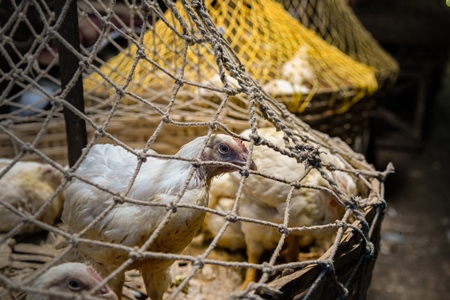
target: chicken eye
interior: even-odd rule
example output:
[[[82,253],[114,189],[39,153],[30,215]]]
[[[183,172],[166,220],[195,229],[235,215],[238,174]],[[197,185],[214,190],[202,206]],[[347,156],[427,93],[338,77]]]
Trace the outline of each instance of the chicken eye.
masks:
[[[220,144],[218,148],[219,153],[222,154],[227,154],[229,152],[229,148],[228,146],[224,144]]]
[[[68,282],[68,286],[70,290],[75,291],[79,291],[82,287],[81,283],[78,280],[74,279],[69,279]]]

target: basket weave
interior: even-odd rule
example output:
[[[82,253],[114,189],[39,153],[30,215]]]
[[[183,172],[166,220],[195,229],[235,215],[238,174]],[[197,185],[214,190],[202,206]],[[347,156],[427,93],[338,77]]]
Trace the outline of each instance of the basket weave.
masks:
[[[364,213],[364,218],[368,224],[363,226],[360,221],[353,222],[352,227],[346,228],[339,242],[332,265],[325,263],[330,256],[331,248],[319,259],[319,263],[308,264],[290,274],[281,276],[271,281],[263,289],[257,289],[256,293],[264,299],[301,299],[308,294],[308,300],[332,300],[344,295],[348,299],[363,299],[371,280],[371,275],[379,249],[380,228],[384,213],[384,207],[374,205],[367,208]],[[106,131],[126,144],[131,147],[143,147],[161,120],[154,118],[134,118],[120,117],[110,121]],[[67,164],[67,151],[64,119],[54,119],[49,123],[45,134],[36,146],[38,150],[49,158],[62,165]],[[166,125],[152,145],[152,149],[162,153],[171,154],[175,153],[181,145],[194,138],[207,133],[208,127],[183,127]],[[14,157],[20,150],[20,143],[13,142],[17,138],[26,143],[30,143],[35,139],[41,124],[35,123],[14,124],[7,127],[14,136],[13,140],[7,135],[0,134],[0,156],[5,157]],[[249,122],[234,120],[227,124],[229,129],[238,132],[247,129]],[[371,183],[375,189],[369,193],[368,201],[383,193],[378,179],[372,179]],[[367,227],[370,233],[369,240],[373,243],[373,247],[369,253],[366,247],[366,241],[360,232]],[[22,160],[40,160],[36,154],[27,154]],[[111,142],[108,138],[102,137],[96,142],[100,143]],[[344,291],[337,281],[349,283]],[[89,131],[89,138],[93,137],[95,133],[92,127]],[[199,121],[199,117],[192,116],[192,120]],[[274,291],[282,292],[282,296],[278,296]],[[311,293],[308,292],[313,285],[315,287]],[[184,116],[184,121],[191,121]]]
[[[371,281],[371,276],[380,247],[380,233],[381,225],[384,215],[384,208],[380,207],[370,207],[365,211],[364,215],[371,232],[370,240],[373,244],[372,252],[369,252],[365,249],[366,241],[354,228],[362,229],[362,225],[360,221],[356,221],[352,224],[353,228],[346,229],[337,248],[335,257],[333,261],[334,269],[327,268],[327,264],[312,264],[290,274],[275,279],[268,284],[272,292],[266,292],[262,289],[256,293],[264,299],[276,300],[287,299],[303,299],[307,294],[309,300],[325,300],[346,299],[350,300],[365,299],[366,293]],[[319,259],[325,260],[330,257],[331,248]],[[342,289],[337,280],[348,283],[347,289]],[[274,296],[273,290],[282,292],[282,295]],[[374,180],[372,184],[379,188],[380,186],[378,181]],[[317,287],[311,292],[309,291],[311,286]],[[372,192],[370,198],[376,194]]]
[[[126,64],[151,63],[153,70],[143,68],[144,79],[139,77],[139,72],[121,73],[118,67],[103,72],[108,64],[99,60],[96,52],[83,51],[75,53],[79,60],[93,65],[77,64],[87,83],[91,78],[93,86],[85,86],[84,95],[87,104],[83,113],[73,107],[65,97],[67,90],[44,93],[49,107],[37,109],[41,115],[23,116],[7,111],[13,103],[27,111],[31,107],[15,102],[21,95],[2,93],[0,101],[1,116],[0,129],[0,156],[28,160],[45,161],[64,174],[64,181],[72,176],[73,169],[60,168],[54,164],[67,165],[67,140],[65,123],[61,116],[62,106],[86,120],[88,139],[97,143],[118,143],[129,148],[148,147],[162,154],[173,154],[185,143],[214,129],[237,135],[245,129],[257,130],[266,127],[273,127],[284,132],[290,149],[282,154],[296,157],[298,162],[324,172],[319,175],[334,188],[326,190],[338,200],[348,214],[339,221],[325,225],[336,230],[337,238],[328,252],[319,260],[294,262],[295,268],[291,275],[289,267],[274,261],[266,265],[250,266],[265,272],[256,290],[250,286],[245,295],[238,295],[237,299],[246,299],[255,292],[265,298],[272,298],[281,290],[283,294],[282,298],[333,299],[337,297],[355,299],[362,298],[367,288],[378,249],[379,230],[384,210],[383,181],[385,174],[377,171],[340,139],[330,138],[326,133],[341,137],[349,144],[367,118],[372,101],[367,96],[376,91],[376,80],[370,68],[357,63],[353,64],[366,71],[362,79],[357,76],[353,86],[346,84],[350,77],[342,76],[340,84],[329,74],[319,73],[332,81],[320,90],[312,89],[314,97],[283,99],[273,99],[260,87],[274,77],[255,82],[249,67],[243,68],[240,60],[249,58],[243,54],[239,59],[228,41],[222,39],[202,1],[177,1],[176,6],[184,12],[182,18],[190,25],[185,34],[174,34],[186,47],[186,53],[201,49],[207,50],[212,68],[196,68],[199,61],[187,54],[182,61],[183,66],[168,63],[157,68],[153,64],[158,54],[173,50],[174,56],[183,54],[170,44],[165,48],[128,54]],[[186,277],[173,293],[179,295],[204,264],[241,271],[249,266],[241,260],[231,262],[207,257],[207,249],[203,249],[207,260],[199,261],[199,255],[173,258],[191,262],[194,269],[191,277]],[[345,195],[336,183],[333,171],[346,172],[364,186],[358,195]],[[29,284],[40,270],[34,268],[23,281],[3,280],[0,289],[0,297],[26,291]],[[19,65],[10,65],[13,76],[1,78],[0,83],[10,80],[24,93],[39,85],[39,81],[19,72]],[[345,169],[337,170],[318,159],[322,149],[336,154]],[[355,71],[344,63],[352,60],[331,46],[331,51],[339,57],[340,71]],[[140,38],[126,31],[127,44],[144,48],[145,32]],[[41,229],[67,239],[67,232],[51,224]],[[102,24],[114,28],[115,8],[109,8]],[[146,11],[134,7],[128,7],[140,17],[153,8],[154,1],[143,1]],[[166,86],[143,81],[160,75],[164,76]],[[12,29],[3,35],[8,46],[13,48],[14,34]],[[212,69],[220,78],[219,82],[203,82]],[[332,74],[333,64],[322,64],[326,59],[322,57],[317,62],[316,68],[328,68]],[[47,36],[60,37],[53,32],[47,32],[49,27],[43,26],[42,36],[48,44]],[[266,280],[273,270],[283,272],[280,278]],[[248,6],[249,1],[228,1],[227,4]],[[227,85],[227,76],[239,81],[239,86]],[[321,41],[313,52],[319,56],[325,43]],[[270,3],[283,15],[282,8],[271,1],[261,1],[257,3]],[[297,117],[301,118],[323,132],[316,132]],[[251,146],[261,142],[257,135],[251,138]],[[188,40],[195,37],[202,37],[197,43],[189,44]],[[209,92],[211,96],[201,98],[200,89]],[[292,114],[286,109],[292,102],[295,107]],[[21,12],[26,18],[28,6],[24,6]],[[34,54],[31,49],[29,54],[36,59],[41,49]],[[192,16],[201,20],[201,24],[194,23]],[[99,62],[105,67],[96,68],[93,64]],[[163,12],[155,11],[161,21]],[[125,75],[124,79],[114,80],[116,76]],[[13,237],[14,232],[8,232],[5,237]],[[199,32],[199,28],[203,29],[208,25],[206,32]],[[70,235],[76,243],[79,237]],[[42,2],[34,3],[39,9]],[[317,230],[308,226],[304,230]],[[50,259],[55,264],[57,256]],[[309,29],[307,36],[314,34]],[[290,49],[299,50],[296,45]],[[298,182],[291,182],[293,188]],[[263,177],[271,174],[258,174]]]
[[[122,116],[111,120],[107,127],[106,132],[118,139],[132,148],[137,148],[144,147],[147,142],[161,121],[161,118],[139,116],[141,117]],[[67,165],[67,144],[65,124],[64,120],[59,118],[55,118],[47,126],[44,134],[35,147],[43,154],[61,165]],[[208,127],[183,127],[166,124],[157,138],[152,144],[151,148],[160,153],[167,154],[173,154],[177,152],[181,146],[199,136],[207,134]],[[4,134],[0,134],[0,157],[11,158],[15,157],[21,150],[21,143],[15,141],[18,139],[24,143],[32,143],[36,138],[42,126],[42,122],[31,122],[29,123],[16,124],[10,123],[5,127],[16,137]],[[231,130],[236,132],[240,132],[248,128],[248,122],[236,120],[227,123],[227,127]],[[201,122],[202,118],[198,116],[188,116],[180,115],[176,120],[187,122],[192,121]],[[34,161],[40,158],[34,153],[28,153],[23,159],[29,161]],[[95,142],[100,143],[114,143],[106,137],[102,137]],[[88,138],[92,138],[96,132],[92,127],[88,127]],[[98,116],[92,119],[98,124],[105,119]],[[207,117],[202,121],[209,121]],[[260,124],[265,124],[262,120]]]

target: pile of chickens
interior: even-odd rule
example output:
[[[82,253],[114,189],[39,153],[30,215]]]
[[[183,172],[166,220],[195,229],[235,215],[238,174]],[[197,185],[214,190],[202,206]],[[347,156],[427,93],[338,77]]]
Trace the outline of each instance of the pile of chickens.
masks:
[[[280,225],[284,225],[286,216],[289,215],[287,227],[296,228],[329,224],[342,219],[344,215],[344,209],[329,183],[318,170],[313,168],[306,172],[306,165],[302,163],[297,163],[296,159],[280,153],[266,146],[258,146],[253,149],[252,157],[258,165],[258,170],[262,175],[249,176],[245,181],[243,188],[237,213],[240,217],[269,222]],[[278,227],[271,227],[252,222],[237,222],[230,224],[218,241],[218,245],[231,250],[245,249],[249,263],[258,264],[265,250],[274,250],[281,237]],[[314,245],[317,250],[317,258],[332,245],[336,227],[318,230],[294,230],[289,232],[284,257],[287,262],[297,261],[300,248]],[[223,175],[212,183],[210,194],[210,206],[223,213],[232,212],[242,176],[232,173]],[[325,169],[324,171],[337,183],[337,187],[345,197],[360,195],[363,188],[357,188],[357,181],[354,176],[344,171],[346,167],[343,161],[325,149],[321,149],[320,159],[324,165],[329,165],[337,170],[332,173]],[[262,128],[258,132],[261,136],[277,147],[285,149],[284,135],[282,131],[277,131],[273,128]],[[215,237],[219,232],[227,220],[220,215],[210,214],[206,221],[206,227]],[[245,288],[249,283],[256,280],[256,269],[248,268],[241,288]],[[291,183],[299,181],[303,188],[294,188]],[[242,133],[243,137],[249,138],[251,131],[247,130]],[[290,208],[286,210],[288,202]]]
[[[336,228],[323,226],[342,219],[344,215],[343,199],[365,194],[365,190],[351,173],[345,171],[348,167],[344,161],[326,149],[320,149],[321,168],[300,162],[289,153],[286,133],[270,128],[258,128],[259,146],[255,145],[250,129],[239,136],[213,134],[197,138],[183,146],[175,155],[161,155],[149,149],[130,149],[108,144],[98,144],[85,149],[81,163],[74,171],[33,162],[0,161],[0,187],[5,192],[0,195],[0,214],[3,219],[8,218],[7,226],[0,229],[7,235],[12,229],[19,236],[29,235],[42,228],[41,223],[53,224],[61,219],[63,223],[55,226],[75,236],[59,244],[58,248],[71,248],[85,265],[68,265],[60,275],[54,275],[57,270],[51,269],[34,280],[34,287],[47,289],[50,283],[56,294],[63,292],[76,293],[89,291],[90,295],[107,299],[121,299],[126,270],[138,269],[142,276],[147,295],[153,300],[161,300],[172,283],[170,272],[176,254],[180,254],[202,230],[217,238],[218,246],[233,251],[245,249],[249,264],[262,263],[264,253],[275,249],[282,236],[280,226],[288,230],[281,257],[287,261],[298,261],[300,249],[313,245],[321,254],[333,244]],[[257,280],[258,274],[256,269],[248,267],[241,288]],[[41,292],[33,296],[32,289],[27,299],[52,299]],[[23,222],[23,217],[32,218],[34,214],[37,222]],[[223,216],[231,216],[238,222],[230,222]],[[62,171],[71,179],[66,185]],[[35,214],[44,205],[43,213]],[[314,230],[308,230],[308,226],[316,226]]]

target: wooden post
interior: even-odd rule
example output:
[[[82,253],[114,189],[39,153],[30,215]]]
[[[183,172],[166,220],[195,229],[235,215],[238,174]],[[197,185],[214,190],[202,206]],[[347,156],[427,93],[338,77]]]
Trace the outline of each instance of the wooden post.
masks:
[[[87,138],[86,125],[84,120],[80,118],[69,109],[64,106],[64,115],[66,127],[66,137],[67,141],[69,165],[73,166],[82,153],[82,149],[87,145]],[[79,30],[78,23],[77,0],[71,0],[67,13],[61,25],[58,29],[58,33],[78,51],[80,51]],[[63,91],[72,79],[79,66],[79,61],[77,57],[61,43],[58,43],[59,62],[61,82],[61,87]],[[79,110],[84,113],[84,104],[82,78],[80,76],[71,90],[67,94],[66,100]],[[63,8],[68,0],[54,0],[57,19],[60,17]]]

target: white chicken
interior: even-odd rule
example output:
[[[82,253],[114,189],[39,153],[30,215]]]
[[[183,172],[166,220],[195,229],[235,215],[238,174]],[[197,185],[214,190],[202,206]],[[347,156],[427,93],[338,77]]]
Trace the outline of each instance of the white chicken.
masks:
[[[209,203],[209,207],[213,208],[219,212],[224,213],[231,212],[234,206],[237,189],[236,184],[228,175],[230,174],[225,174],[214,181],[211,185]],[[245,249],[245,239],[239,222],[231,223],[229,225],[221,236],[217,243],[220,247],[228,249],[232,251],[243,249]],[[218,234],[225,222],[225,217],[211,213],[206,215],[205,220],[205,233],[210,232],[215,236]]]
[[[81,263],[65,263],[52,267],[33,282],[32,287],[43,291],[43,293],[31,292],[28,293],[26,300],[56,300],[63,299],[63,295],[52,295],[44,292],[58,292],[66,294],[79,294],[94,289],[97,285],[101,283],[102,279],[98,273],[91,267]],[[104,299],[117,300],[117,297],[111,289],[107,286],[103,286],[94,293],[93,296]]]
[[[62,173],[50,165],[36,162],[27,162],[17,161],[0,179],[0,220],[0,232],[8,232],[22,221],[22,217],[10,210],[4,205],[9,205],[21,212],[31,215],[37,212],[52,196],[60,184],[62,177]],[[52,201],[43,214],[37,219],[48,224],[53,224],[56,220],[60,218],[63,207],[63,196],[60,192]],[[28,235],[41,230],[39,227],[32,224],[25,224],[17,234],[22,235]],[[14,161],[10,159],[0,159],[0,174],[4,172]]]
[[[248,166],[251,170],[257,168],[248,154],[248,150],[239,139],[221,134],[209,137],[200,137],[183,146],[175,156],[185,160],[150,157],[143,163],[127,197],[144,201],[163,204],[165,206],[142,206],[126,202],[117,205],[101,220],[89,229],[83,236],[85,238],[135,247],[143,246],[167,214],[167,206],[177,202],[181,195],[180,204],[189,204],[201,206],[208,206],[209,189],[212,177]],[[139,162],[135,155],[118,146],[108,145],[95,145],[76,171],[76,175],[116,193],[123,193],[127,188]],[[110,205],[114,203],[113,195],[83,181],[75,179],[67,188],[65,204],[62,219],[72,233],[80,232]],[[180,253],[186,247],[203,224],[205,212],[194,208],[177,207],[176,211],[147,250],[166,253]],[[137,269],[141,271],[148,295],[153,300],[160,300],[171,283],[169,268],[172,264],[173,260],[145,258],[134,262],[128,269]],[[77,248],[85,257],[91,261],[102,276],[108,275],[130,257],[127,252],[112,248],[103,248],[83,243]],[[121,298],[124,276],[123,272],[108,283],[119,298]],[[190,160],[199,158],[195,166]],[[189,179],[189,174],[194,166],[193,176]],[[182,191],[187,183],[186,190]]]
[[[266,221],[282,225],[284,220],[286,204],[291,185],[256,175],[250,175],[245,182],[238,209],[238,216]],[[344,209],[328,191],[304,187],[294,190],[289,207],[289,227],[298,227],[328,224],[342,218]],[[242,247],[241,239],[244,238],[246,251],[249,263],[258,264],[264,252],[275,248],[281,236],[277,228],[265,226],[250,222],[231,223],[219,240],[218,245],[233,250]],[[289,182],[299,180],[306,170],[305,165],[266,146],[256,146],[253,152],[252,157],[258,165],[258,171],[264,174],[281,178]],[[286,239],[287,249],[285,258],[289,261],[296,261],[298,257],[299,247],[311,245],[314,241],[326,249],[331,245],[335,229],[316,231],[291,231]],[[229,199],[235,199],[241,178],[232,174],[226,174],[213,182],[210,191],[211,207],[222,211],[223,201],[228,204],[228,212],[234,204],[229,204]],[[354,177],[345,172],[334,171],[334,177],[343,193],[347,196],[357,194],[357,189]],[[285,148],[283,138],[283,133],[272,128],[262,128],[258,130],[259,135],[281,148]],[[301,182],[302,185],[330,188],[329,184],[316,169],[312,169]],[[225,222],[225,218],[217,216],[213,217],[209,216],[206,220],[206,226],[213,235],[217,234]],[[345,168],[344,163],[325,149],[320,149],[325,153],[319,154],[322,162],[332,164],[338,168]],[[249,283],[255,281],[257,269],[248,268],[241,288],[245,288]],[[251,131],[247,130],[242,133],[242,137],[248,137]],[[326,171],[332,179],[331,172]]]
[[[292,58],[292,59],[282,65],[280,69],[280,73],[281,77],[268,82],[262,87],[264,91],[271,95],[283,95],[304,94],[308,94],[311,90],[311,85],[314,80],[313,69],[309,63],[310,59],[308,53],[308,46],[300,46],[297,53]]]
[[[202,85],[213,88],[222,88],[224,85],[220,78],[220,75],[216,74],[210,78],[201,82]],[[206,98],[214,97],[216,95],[221,95],[221,93],[212,91],[212,90],[207,89],[203,88],[200,88],[199,91],[200,96]],[[239,82],[234,78],[230,76],[226,75],[225,74],[226,79],[229,84],[231,88],[238,88],[239,86]]]

